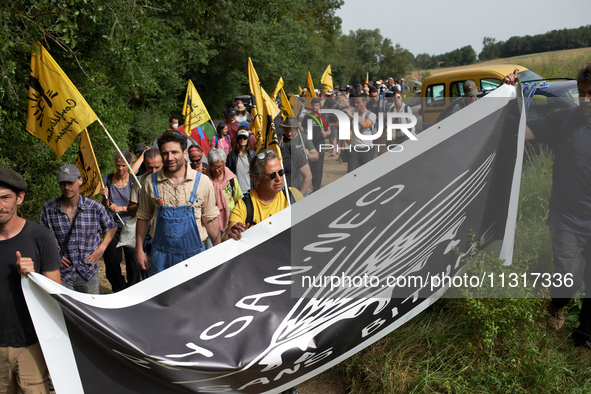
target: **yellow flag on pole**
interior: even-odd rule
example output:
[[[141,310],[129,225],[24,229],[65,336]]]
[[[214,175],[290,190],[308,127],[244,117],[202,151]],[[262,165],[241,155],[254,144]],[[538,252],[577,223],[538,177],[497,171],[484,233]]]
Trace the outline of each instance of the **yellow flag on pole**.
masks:
[[[317,97],[315,91],[312,79],[310,72],[308,72],[307,87],[309,94],[305,94],[307,98],[311,97],[313,98]]]
[[[88,104],[60,67],[39,42],[31,54],[31,72],[29,86],[27,123],[26,128],[28,132],[41,140],[53,149],[59,159],[68,148],[78,134],[97,119],[96,115]]]
[[[85,197],[91,198],[100,192],[102,185],[102,178],[90,140],[87,129],[82,132],[79,146],[80,148],[78,155],[77,165],[84,181],[80,188],[80,194]]]
[[[369,76],[367,71],[366,76],[365,83],[369,83]]]
[[[275,100],[276,99],[279,92],[282,88],[284,86],[284,82],[282,78],[281,76],[274,90],[271,95],[271,99]]]
[[[323,85],[323,92],[326,92],[325,93],[330,89],[334,89],[331,69],[331,65],[329,64],[326,69],[322,76],[321,81]]]
[[[290,102],[283,88],[281,88],[280,91],[281,98],[282,112],[282,118],[284,121],[287,116],[293,116],[292,114],[292,110]]]
[[[275,131],[273,118],[281,112],[271,99],[269,95],[262,89],[260,81],[250,58],[249,59],[248,68],[249,82],[249,86],[255,100],[253,107],[253,128],[255,136],[257,140],[257,153],[261,150],[273,149],[281,161],[282,157]]]
[[[301,86],[298,86],[299,93],[297,93],[301,96],[303,92],[303,88],[302,90]]]
[[[210,120],[211,118],[205,106],[191,80],[189,80],[186,94],[182,111],[184,118],[184,130],[187,135],[191,135],[191,131],[198,126]]]

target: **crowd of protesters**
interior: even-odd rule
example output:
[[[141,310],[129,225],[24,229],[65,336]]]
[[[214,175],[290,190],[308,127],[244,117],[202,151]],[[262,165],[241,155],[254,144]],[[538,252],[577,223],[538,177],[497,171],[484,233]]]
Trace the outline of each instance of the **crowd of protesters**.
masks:
[[[223,111],[224,120],[219,122],[212,140],[202,136],[200,143],[179,130],[178,118],[171,117],[169,128],[148,146],[139,143],[134,150],[136,161],[127,150],[113,156],[116,172],[103,177],[102,204],[79,195],[79,189],[84,181],[77,167],[69,163],[59,168],[56,179],[63,195],[47,202],[40,214],[40,225],[19,217],[15,210],[24,200],[27,184],[17,172],[0,167],[0,250],[3,256],[12,256],[14,263],[0,265],[10,283],[2,287],[4,316],[1,329],[0,351],[13,347],[26,349],[21,369],[33,369],[32,363],[39,367],[31,376],[9,379],[0,386],[0,391],[19,385],[45,384],[47,375],[31,321],[18,283],[21,273],[38,272],[72,290],[98,294],[98,260],[104,258],[107,278],[116,293],[230,238],[240,240],[244,231],[322,187],[323,167],[326,152],[348,163],[348,171],[353,171],[377,157],[380,140],[361,138],[373,134],[377,123],[385,120],[388,113],[409,111],[402,98],[409,90],[403,79],[389,78],[386,82],[378,81],[319,92],[316,98],[301,96],[302,111],[276,119],[279,150],[256,150],[256,139],[251,130],[253,118],[245,102],[239,101]],[[527,130],[527,138],[538,138],[559,149],[554,172],[567,168],[553,184],[549,223],[552,228],[553,248],[564,252],[554,258],[558,273],[576,271],[579,287],[586,278],[583,261],[589,257],[591,228],[588,167],[578,176],[578,162],[570,160],[569,149],[589,162],[589,130],[591,122],[591,65],[581,71],[578,82],[581,106],[564,120],[554,113],[550,123],[533,122]],[[549,305],[550,325],[558,329],[564,321],[564,308],[576,289],[567,294],[556,293]],[[585,301],[581,313],[581,327],[575,337],[576,345],[588,351],[591,337],[591,306]],[[349,120],[352,133],[347,140],[338,139],[339,117],[333,115],[322,116],[322,109],[340,109]],[[118,246],[122,229],[130,223],[136,217],[135,249]],[[565,143],[555,142],[556,135],[547,130],[549,125],[564,129],[573,137]],[[394,145],[403,144],[410,135],[397,132],[393,141],[383,141]],[[565,214],[562,199],[579,210]],[[124,258],[126,262],[126,278],[122,276],[121,265]],[[515,75],[509,75],[504,82],[514,83]],[[128,162],[132,164],[133,174],[129,171]]]

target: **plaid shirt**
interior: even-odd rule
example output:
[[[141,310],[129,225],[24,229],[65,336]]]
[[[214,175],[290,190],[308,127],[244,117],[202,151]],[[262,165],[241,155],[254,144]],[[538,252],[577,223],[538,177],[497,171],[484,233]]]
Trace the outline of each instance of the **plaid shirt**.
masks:
[[[76,270],[88,281],[98,270],[98,265],[84,261],[101,243],[99,232],[103,234],[117,225],[106,211],[102,204],[92,199],[80,196],[78,205],[79,213],[76,219],[72,233],[64,254],[73,264],[69,267],[60,269],[62,281],[67,281],[73,276]],[[71,226],[70,218],[61,208],[61,196],[45,203],[40,215],[40,223],[52,231],[60,248]]]

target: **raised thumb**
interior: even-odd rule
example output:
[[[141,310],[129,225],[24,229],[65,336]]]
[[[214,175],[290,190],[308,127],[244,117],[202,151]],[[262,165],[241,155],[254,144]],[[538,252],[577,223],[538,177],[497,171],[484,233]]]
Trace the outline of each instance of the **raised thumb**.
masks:
[[[17,262],[19,262],[21,258],[21,255],[19,251],[16,251],[16,256]]]

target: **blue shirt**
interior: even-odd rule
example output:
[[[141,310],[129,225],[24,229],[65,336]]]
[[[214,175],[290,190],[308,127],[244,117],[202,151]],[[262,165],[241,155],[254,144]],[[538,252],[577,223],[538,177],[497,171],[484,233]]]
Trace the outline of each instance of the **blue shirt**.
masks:
[[[117,225],[106,211],[102,204],[92,199],[80,196],[78,205],[79,213],[76,219],[70,239],[62,254],[73,264],[69,267],[60,269],[62,281],[68,281],[77,270],[86,280],[90,279],[98,270],[98,264],[86,262],[85,259],[97,249],[101,242],[99,232],[103,234]],[[45,203],[40,215],[40,223],[52,231],[60,248],[71,226],[70,218],[61,208],[61,196]]]
[[[547,116],[528,123],[528,125],[537,139],[551,147],[555,154],[553,170],[553,178],[547,223],[550,227],[571,232],[576,234],[591,235],[591,129],[578,107],[556,111]]]

